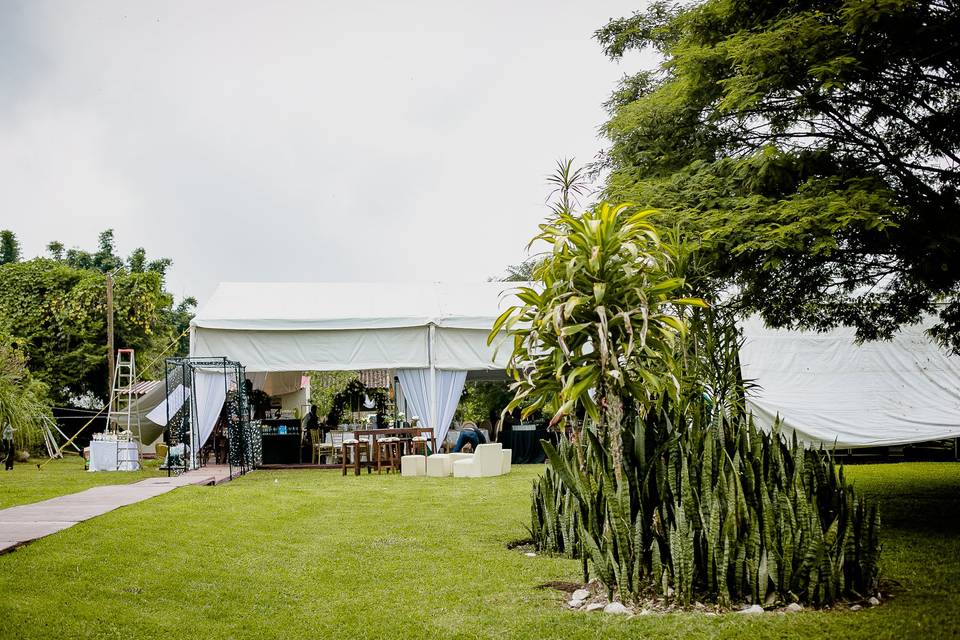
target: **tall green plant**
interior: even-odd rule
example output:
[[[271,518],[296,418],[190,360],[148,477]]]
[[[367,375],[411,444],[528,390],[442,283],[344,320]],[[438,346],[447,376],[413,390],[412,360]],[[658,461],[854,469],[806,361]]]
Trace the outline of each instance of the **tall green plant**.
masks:
[[[46,385],[32,377],[26,365],[26,358],[11,338],[0,334],[0,428],[9,423],[15,430],[14,435],[15,446],[21,449],[29,449],[40,442],[42,438],[41,424],[43,419],[52,419],[52,415]]]
[[[721,308],[708,308],[699,300],[681,297],[696,253],[681,243],[665,243],[647,220],[648,213],[603,204],[579,217],[563,214],[544,226],[538,238],[552,243],[553,251],[537,271],[543,289],[521,289],[522,306],[506,311],[493,330],[506,326],[515,337],[511,365],[515,403],[551,409],[554,423],[573,427],[557,449],[545,443],[551,466],[533,488],[530,530],[539,549],[576,555],[608,587],[609,595],[627,599],[649,592],[672,593],[683,603],[699,596],[726,605],[744,600],[828,603],[839,597],[869,594],[877,586],[879,550],[877,509],[857,499],[828,453],[815,451],[753,427],[745,411],[738,359],[739,337],[730,318]],[[587,418],[585,427],[570,419],[580,408]]]

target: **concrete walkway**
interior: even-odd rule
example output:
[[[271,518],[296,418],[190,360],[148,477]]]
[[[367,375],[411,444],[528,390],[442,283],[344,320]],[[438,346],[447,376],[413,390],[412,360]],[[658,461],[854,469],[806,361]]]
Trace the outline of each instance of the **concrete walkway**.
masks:
[[[171,491],[179,487],[193,485],[216,485],[231,479],[228,466],[215,465],[184,473],[179,476],[150,478],[137,483],[101,486],[35,503],[11,507],[0,511],[0,553],[8,552],[21,545],[68,528],[78,523],[127,505],[133,504]]]

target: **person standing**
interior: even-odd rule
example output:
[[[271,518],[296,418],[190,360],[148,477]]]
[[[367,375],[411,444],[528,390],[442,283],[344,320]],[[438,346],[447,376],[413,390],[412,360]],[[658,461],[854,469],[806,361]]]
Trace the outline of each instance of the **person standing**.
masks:
[[[15,449],[13,436],[14,430],[8,421],[5,425],[0,436],[2,440],[5,466],[5,470],[12,470],[14,461]]]

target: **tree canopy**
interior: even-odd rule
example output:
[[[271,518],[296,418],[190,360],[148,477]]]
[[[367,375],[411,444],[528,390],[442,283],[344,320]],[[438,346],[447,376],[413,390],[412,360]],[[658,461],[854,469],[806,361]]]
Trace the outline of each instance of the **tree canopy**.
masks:
[[[9,230],[2,230],[0,233],[0,265],[19,261],[20,257],[20,248],[19,243],[14,233]]]
[[[137,248],[126,261],[116,254],[112,229],[100,234],[96,253],[74,248],[65,251],[62,243],[49,243],[48,250],[54,258],[39,258],[0,265],[0,329],[17,339],[27,363],[36,378],[48,386],[53,399],[60,402],[88,394],[105,400],[109,392],[106,351],[106,272],[114,273],[115,347],[136,349],[138,372],[145,377],[160,375],[163,361],[155,362],[152,371],[144,367],[166,350],[166,355],[186,354],[188,340],[181,334],[188,326],[196,300],[187,298],[175,306],[173,296],[164,290],[164,273],[171,263],[167,258],[148,262],[143,249]],[[166,349],[179,335],[178,345]]]
[[[609,56],[619,58],[629,50],[652,48],[662,56],[662,65],[624,78],[608,103],[610,118],[604,128],[613,145],[603,161],[610,171],[605,196],[663,209],[657,223],[674,227],[701,243],[702,270],[699,285],[702,295],[724,293],[743,311],[758,311],[773,326],[822,329],[839,324],[852,325],[861,339],[888,338],[901,324],[918,321],[926,313],[937,314],[935,334],[954,349],[960,349],[960,118],[960,14],[953,2],[843,0],[781,3],[758,1],[709,0],[692,6],[657,2],[644,11],[609,23],[595,34]]]

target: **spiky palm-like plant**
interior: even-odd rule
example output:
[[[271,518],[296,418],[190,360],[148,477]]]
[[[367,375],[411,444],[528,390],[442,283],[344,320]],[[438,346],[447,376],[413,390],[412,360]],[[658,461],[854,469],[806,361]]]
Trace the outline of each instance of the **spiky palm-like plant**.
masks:
[[[875,508],[856,499],[830,455],[755,429],[745,411],[737,355],[739,340],[730,318],[696,299],[683,297],[688,247],[663,243],[645,213],[603,203],[579,217],[563,211],[543,226],[537,239],[551,243],[552,251],[536,270],[543,287],[519,290],[522,306],[510,309],[497,321],[492,334],[507,326],[514,339],[510,371],[513,376],[514,406],[551,411],[553,424],[572,426],[570,439],[555,449],[545,443],[551,466],[533,489],[531,531],[539,548],[579,556],[609,589],[624,599],[672,588],[683,603],[697,595],[726,605],[737,601],[800,600],[817,604],[873,592],[878,579],[879,519]],[[572,419],[580,411],[586,416],[585,426]]]

